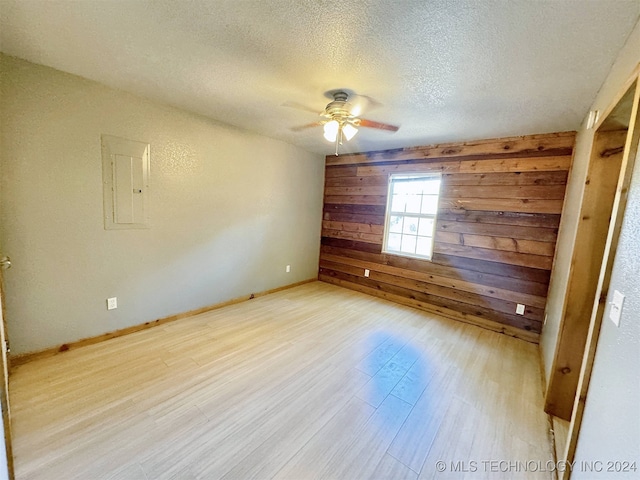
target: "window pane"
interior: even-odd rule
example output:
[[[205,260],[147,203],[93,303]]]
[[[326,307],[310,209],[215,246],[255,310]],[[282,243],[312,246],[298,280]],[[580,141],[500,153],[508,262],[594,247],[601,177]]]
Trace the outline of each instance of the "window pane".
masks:
[[[393,192],[394,194],[405,195],[411,193],[411,189],[410,182],[402,181],[395,181],[393,187]]]
[[[432,238],[428,237],[417,237],[416,253],[420,255],[431,256],[432,250]]]
[[[421,195],[409,195],[405,198],[407,199],[406,210],[407,213],[412,213],[419,214],[421,206]]]
[[[398,195],[394,194],[392,197],[392,201],[391,210],[394,212],[405,212],[406,196],[404,195]]]
[[[385,231],[386,243],[382,249],[395,255],[405,255],[416,256],[430,259],[432,255],[434,239],[433,239],[438,208],[441,180],[441,174],[429,174],[413,173],[411,174],[392,175],[390,180]]]
[[[412,217],[406,216],[404,218],[403,233],[408,234],[417,235],[418,231],[418,227],[419,217]]]
[[[401,216],[392,216],[390,217],[389,226],[389,232],[400,233],[402,232],[402,221],[403,217]]]
[[[440,179],[431,179],[433,180],[428,180],[424,182],[423,191],[424,194],[437,195],[439,194],[440,184]]]
[[[421,195],[424,187],[424,180],[415,180],[411,182],[410,181],[411,189],[411,193],[415,195]]]
[[[415,253],[416,245],[416,241],[417,237],[409,235],[403,235],[402,238],[401,250],[402,252],[411,253]]]
[[[431,214],[435,215],[437,213],[438,203],[438,196],[432,195],[423,196],[421,213],[426,214]]]
[[[426,184],[426,180],[422,180],[413,182],[414,184],[413,194],[423,195],[422,194]]]
[[[391,233],[388,235],[387,244],[387,249],[390,250],[396,251],[400,251],[401,241],[402,235],[400,234],[395,233]]]
[[[432,236],[433,232],[433,224],[434,220],[430,218],[420,218],[418,233],[418,235],[425,236]]]

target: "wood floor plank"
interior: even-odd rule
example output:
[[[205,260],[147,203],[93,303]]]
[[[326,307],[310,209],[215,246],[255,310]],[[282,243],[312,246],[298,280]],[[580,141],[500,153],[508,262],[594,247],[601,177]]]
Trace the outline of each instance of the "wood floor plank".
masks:
[[[317,434],[299,449],[296,453],[281,469],[273,478],[281,480],[288,479],[302,479],[319,478],[324,471],[328,475],[327,466],[334,462],[357,437],[377,409],[355,397],[327,422]]]
[[[369,380],[359,391],[356,396],[365,401],[376,408],[378,408],[407,372],[411,365],[407,366],[401,362],[396,361],[394,357]]]
[[[479,413],[474,408],[457,397],[454,397],[446,413],[445,418],[434,440],[434,444],[426,458],[419,476],[420,480],[458,480],[464,470],[473,468],[471,463],[478,460],[471,458],[472,443],[479,419]],[[439,462],[443,462],[444,467],[438,468]]]
[[[77,479],[146,480],[260,479],[383,478],[464,478],[465,473],[435,473],[436,460],[461,461],[499,456],[505,460],[553,459],[547,417],[543,412],[538,353],[536,345],[319,281],[259,298],[18,366],[10,379],[17,480]],[[549,480],[539,473],[519,472],[507,478]],[[473,480],[496,479],[496,473],[474,472]]]
[[[379,346],[376,350],[359,362],[355,367],[371,376],[373,376],[387,364],[405,344],[405,340],[394,336],[386,339],[383,344]]]
[[[444,372],[440,373],[431,380],[416,403],[411,412],[388,451],[394,457],[416,472],[420,472],[427,457],[447,410],[446,406],[450,403],[453,396],[453,389],[460,374],[456,367],[452,366]]]
[[[411,411],[411,405],[390,394],[370,418],[363,430],[342,453],[339,457],[334,457],[334,461],[329,464],[329,473],[323,478],[372,478],[380,460],[390,446],[398,431]]]
[[[434,369],[430,368],[429,362],[425,362],[421,360],[415,362],[411,367],[395,386],[391,392],[391,394],[399,398],[412,405],[414,405],[423,392],[435,373]]]
[[[108,480],[149,480],[147,476],[141,466],[137,462],[132,464],[126,465],[113,474],[112,476],[108,477]],[[187,476],[182,478],[188,478]]]
[[[143,469],[149,479],[165,480],[181,478],[181,475],[196,478],[194,474],[189,469],[188,463],[184,461],[192,450],[199,444],[199,440],[211,430],[211,421],[196,407],[191,406],[182,416],[176,416],[172,419],[166,419],[162,429],[156,431],[160,438],[164,436],[171,438],[172,442],[160,442],[140,456],[140,462]]]
[[[305,395],[300,395],[295,403],[290,403],[278,419],[274,421],[274,425],[269,426],[270,431],[255,439],[248,448],[243,448],[235,458],[236,466],[219,478],[226,479],[254,479],[269,478],[275,475],[288,461],[299,446],[308,442],[320,429],[326,423],[326,418],[331,417],[343,408],[353,396],[355,391],[370,377],[357,370],[351,369],[352,376],[342,375],[341,379],[333,384],[328,382],[326,389],[308,390]],[[202,476],[206,478],[214,478],[210,473],[205,471]],[[348,382],[343,382],[345,378],[349,378]]]
[[[370,477],[373,479],[386,480],[415,480],[418,478],[418,474],[402,463],[388,454],[385,454]]]

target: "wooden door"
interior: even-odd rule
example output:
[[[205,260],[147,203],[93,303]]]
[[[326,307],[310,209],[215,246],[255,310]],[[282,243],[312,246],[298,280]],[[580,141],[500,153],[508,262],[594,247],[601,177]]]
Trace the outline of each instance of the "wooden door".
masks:
[[[6,256],[0,260],[0,369],[2,373],[2,380],[0,383],[0,403],[2,415],[1,417],[4,434],[3,438],[4,442],[4,449],[0,449],[0,480],[5,479],[14,480],[14,475],[11,433],[10,410],[9,397],[8,390],[9,386],[8,381],[9,369],[7,340],[6,333],[6,318],[4,314],[4,287],[2,271],[6,268],[10,267],[10,261]]]

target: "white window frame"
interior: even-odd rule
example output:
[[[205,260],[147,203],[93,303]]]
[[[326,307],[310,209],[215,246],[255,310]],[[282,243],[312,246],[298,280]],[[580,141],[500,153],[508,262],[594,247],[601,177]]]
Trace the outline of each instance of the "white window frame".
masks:
[[[431,261],[433,256],[433,251],[435,244],[435,238],[437,218],[437,213],[439,209],[439,205],[442,186],[442,173],[404,173],[402,174],[393,174],[389,175],[388,180],[387,201],[385,215],[384,232],[382,249],[382,253],[386,254]],[[437,194],[438,206],[434,214],[421,214],[402,212],[392,212],[392,200],[394,180],[410,180],[419,178],[440,179],[440,187]],[[390,226],[390,220],[391,216],[406,216],[432,219],[433,223],[431,235],[431,254],[429,256],[387,249]]]

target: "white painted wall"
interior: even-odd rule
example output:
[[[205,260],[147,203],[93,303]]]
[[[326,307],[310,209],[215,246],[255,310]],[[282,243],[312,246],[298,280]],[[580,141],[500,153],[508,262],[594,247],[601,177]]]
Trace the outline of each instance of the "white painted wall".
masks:
[[[545,378],[548,383],[558,337],[565,293],[566,291],[573,247],[575,239],[591,147],[595,131],[586,129],[586,117],[577,134],[572,170],[568,182],[562,221],[558,237],[557,249],[547,302],[547,323],[541,334],[541,348],[545,372]],[[638,22],[620,53],[598,94],[590,110],[606,110],[640,61],[640,22]]]
[[[13,353],[30,352],[315,277],[318,267],[324,168],[324,158],[285,143],[243,131],[59,71],[0,55],[1,160],[2,164],[0,242],[14,265],[5,275],[9,334]],[[104,230],[100,138],[103,133],[151,143],[150,230]],[[107,312],[105,299],[117,295],[119,309]],[[285,264],[292,264],[292,272],[285,274]]]

